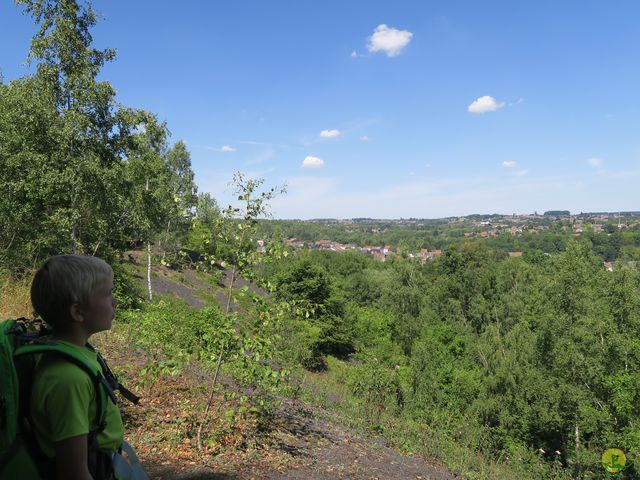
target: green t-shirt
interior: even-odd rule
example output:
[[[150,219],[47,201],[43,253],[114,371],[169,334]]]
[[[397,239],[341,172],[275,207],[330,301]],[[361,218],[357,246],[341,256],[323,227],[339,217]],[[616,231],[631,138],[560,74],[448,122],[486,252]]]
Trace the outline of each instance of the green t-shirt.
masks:
[[[72,437],[88,434],[95,426],[97,402],[94,383],[85,370],[53,353],[42,354],[36,368],[32,388],[30,412],[35,435],[44,453],[51,458],[55,457],[54,443]],[[99,447],[115,451],[123,442],[124,428],[118,407],[109,399],[107,402],[106,427],[97,437]],[[96,369],[100,368],[96,353],[85,347],[80,347],[68,342],[55,341],[74,347],[85,356],[90,364],[95,365]]]

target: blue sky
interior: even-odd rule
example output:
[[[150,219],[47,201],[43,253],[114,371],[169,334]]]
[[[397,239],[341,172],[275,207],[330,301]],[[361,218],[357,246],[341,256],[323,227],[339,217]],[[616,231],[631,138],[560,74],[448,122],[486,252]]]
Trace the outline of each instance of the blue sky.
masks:
[[[575,212],[640,210],[640,83],[639,30],[640,1],[521,1],[292,1],[177,2],[161,1],[109,2],[102,0],[93,4],[104,16],[94,30],[95,47],[117,49],[117,60],[104,68],[101,77],[114,84],[120,103],[153,111],[168,124],[173,140],[183,139],[189,147],[200,191],[210,191],[223,205],[231,201],[230,180],[235,170],[265,179],[266,186],[288,184],[288,193],[271,203],[275,218],[362,217],[388,218],[411,217],[431,218],[478,213],[529,213],[561,208]],[[29,73],[24,61],[35,25],[10,1],[0,3],[0,68],[6,82]]]

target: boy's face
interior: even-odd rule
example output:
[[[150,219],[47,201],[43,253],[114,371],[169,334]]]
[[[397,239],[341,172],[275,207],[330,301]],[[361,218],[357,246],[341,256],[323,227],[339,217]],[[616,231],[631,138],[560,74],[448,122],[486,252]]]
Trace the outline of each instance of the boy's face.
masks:
[[[101,281],[91,296],[88,304],[82,310],[83,318],[85,327],[88,333],[91,334],[110,329],[115,315],[116,300],[113,296],[113,278],[111,278]]]

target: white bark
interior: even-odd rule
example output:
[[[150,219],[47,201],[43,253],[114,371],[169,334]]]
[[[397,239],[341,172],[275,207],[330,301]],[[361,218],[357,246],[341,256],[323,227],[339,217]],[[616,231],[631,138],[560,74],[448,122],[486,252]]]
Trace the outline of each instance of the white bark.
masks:
[[[147,252],[148,256],[147,275],[148,293],[149,301],[153,301],[153,296],[151,278],[151,251],[150,242],[147,242]]]
[[[147,275],[148,293],[149,301],[153,301],[153,296],[151,278],[151,250],[150,241],[148,241],[147,244],[148,263],[147,268]],[[149,179],[147,176],[146,183],[146,191],[150,190],[149,189]]]
[[[575,428],[575,446],[576,466],[575,470],[576,474],[576,478],[579,479],[581,478],[581,468],[579,454],[580,443],[580,439],[578,423],[576,421]]]

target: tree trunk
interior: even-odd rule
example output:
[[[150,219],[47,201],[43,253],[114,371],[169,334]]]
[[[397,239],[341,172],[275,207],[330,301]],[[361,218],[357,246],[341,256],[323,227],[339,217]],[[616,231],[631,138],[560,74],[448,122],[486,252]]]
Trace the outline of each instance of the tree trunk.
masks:
[[[77,236],[76,229],[75,220],[73,220],[72,232],[71,233],[72,251],[73,255],[78,254],[77,243]]]
[[[221,365],[225,351],[224,346],[221,349],[217,360],[215,373],[211,383],[208,401],[201,421],[197,431],[197,446],[198,452],[202,450],[201,434],[205,424],[206,424],[213,399],[214,389],[221,366]],[[228,292],[225,310],[225,316],[229,314],[231,298],[236,275],[236,266],[234,265],[232,269],[231,278],[228,287]]]
[[[224,353],[224,345],[220,351],[216,366],[216,368],[213,379],[211,384],[210,393],[203,417],[203,419],[198,427],[196,439],[197,441],[197,447],[198,451],[202,451],[202,444],[201,437],[202,431],[207,420],[210,409],[212,404],[214,392],[215,391],[213,387],[215,386],[220,369]]]
[[[151,252],[150,239],[147,242],[147,252],[148,256],[147,275],[148,293],[149,301],[153,301],[153,296],[151,278]],[[147,176],[146,181],[146,188],[145,186],[146,191],[149,191],[149,179]]]
[[[628,352],[629,351],[625,350],[625,372],[629,371],[628,370]]]
[[[232,269],[231,279],[228,288],[228,292],[226,305],[225,310],[225,315],[229,315],[230,306],[232,295],[236,274],[236,266],[234,265]]]
[[[149,301],[153,301],[153,296],[151,278],[151,251],[150,242],[147,242],[147,252],[148,256],[147,275],[148,293]]]
[[[77,238],[77,221],[75,212],[77,207],[78,185],[79,180],[78,175],[79,165],[74,160],[73,153],[74,155],[74,142],[72,137],[69,145],[68,162],[70,164],[75,164],[73,170],[74,178],[72,179],[71,202],[71,250],[73,254],[78,254],[77,247],[78,243]],[[70,98],[67,98],[67,111],[71,110],[71,103]]]
[[[580,446],[580,442],[579,427],[576,421],[575,428],[575,470],[574,468],[575,474],[575,478],[579,480],[581,477],[581,473],[580,456],[579,452]]]

